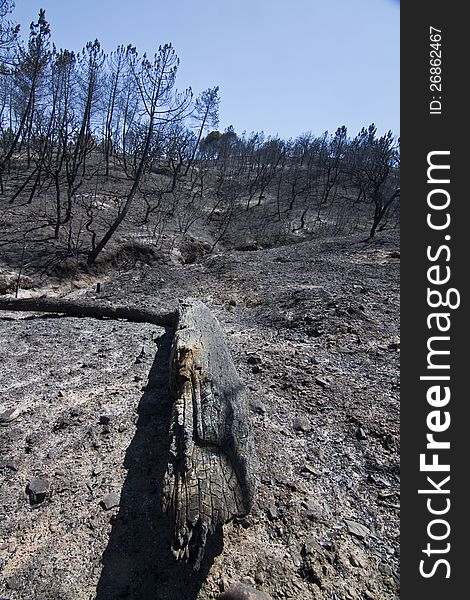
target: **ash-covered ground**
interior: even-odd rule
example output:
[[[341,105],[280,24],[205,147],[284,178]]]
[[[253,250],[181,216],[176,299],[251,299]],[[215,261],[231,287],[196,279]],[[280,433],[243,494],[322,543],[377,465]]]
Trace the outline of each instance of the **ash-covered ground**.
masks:
[[[175,563],[170,552],[166,519],[160,508],[160,494],[168,447],[167,430],[171,404],[167,391],[168,351],[172,333],[151,325],[4,312],[0,316],[0,383],[2,423],[0,427],[0,599],[108,600],[121,598],[164,600],[212,600],[233,582],[242,581],[270,594],[273,599],[391,599],[399,596],[399,268],[398,235],[385,233],[371,243],[352,238],[309,241],[279,248],[208,255],[194,264],[139,263],[132,269],[103,278],[99,295],[90,276],[87,289],[46,281],[20,293],[24,295],[58,294],[92,301],[170,309],[187,296],[203,300],[219,319],[240,374],[248,390],[259,465],[257,499],[251,516],[224,527],[223,538],[214,535],[200,573]]]

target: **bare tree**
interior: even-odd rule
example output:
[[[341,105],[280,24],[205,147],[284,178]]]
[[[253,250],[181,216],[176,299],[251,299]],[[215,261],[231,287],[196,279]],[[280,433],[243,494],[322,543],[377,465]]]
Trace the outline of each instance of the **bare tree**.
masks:
[[[128,48],[128,55],[129,65],[134,77],[134,81],[139,91],[141,106],[146,117],[142,148],[131,188],[128,193],[124,204],[118,215],[96,246],[88,255],[87,264],[92,264],[104,248],[127,215],[138,190],[140,182],[149,158],[149,153],[156,128],[161,125],[184,118],[191,99],[191,89],[181,94],[174,93],[174,87],[179,61],[170,43],[160,47],[152,62],[145,55],[139,60],[136,49]]]
[[[38,83],[48,63],[50,54],[49,49],[50,28],[45,16],[45,11],[41,9],[36,23],[31,23],[29,40],[27,49],[21,49],[19,61],[15,69],[15,73],[19,81],[17,88],[22,92],[24,100],[20,112],[19,122],[10,142],[0,159],[0,189],[3,194],[3,175],[6,167],[14,153],[34,110]]]
[[[372,224],[369,233],[369,240],[374,237],[378,227],[392,206],[400,198],[399,179],[399,141],[395,140],[391,131],[377,139],[377,127],[372,123],[367,129],[363,128],[353,141],[350,148],[352,171],[355,184],[363,201],[373,206]]]
[[[193,150],[186,166],[185,175],[187,174],[195,157],[204,132],[208,127],[216,127],[218,124],[218,112],[220,100],[218,94],[219,86],[203,91],[196,100],[195,106],[192,117],[198,124],[198,132],[197,139],[194,145]]]
[[[17,46],[18,36],[20,30],[20,26],[14,23],[7,18],[10,13],[14,10],[15,4],[13,0],[0,0],[0,75],[4,75],[8,74],[9,70],[12,65],[14,53]]]

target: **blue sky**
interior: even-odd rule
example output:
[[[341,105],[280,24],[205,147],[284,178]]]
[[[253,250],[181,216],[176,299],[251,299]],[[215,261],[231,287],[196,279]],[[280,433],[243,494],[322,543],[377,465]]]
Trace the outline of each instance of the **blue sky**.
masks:
[[[118,45],[132,43],[141,52],[154,53],[160,44],[171,42],[181,60],[177,82],[180,89],[191,86],[196,94],[209,87],[220,85],[220,130],[232,124],[237,132],[258,130],[288,138],[309,130],[318,135],[327,129],[331,132],[344,123],[351,137],[362,127],[374,122],[381,133],[390,129],[399,136],[399,2],[392,0],[182,0],[174,2],[158,0],[17,0],[13,18],[22,25],[23,36],[28,37],[29,23],[35,18],[40,8],[44,8],[57,46],[79,51],[88,40],[99,39],[105,51],[111,51]]]

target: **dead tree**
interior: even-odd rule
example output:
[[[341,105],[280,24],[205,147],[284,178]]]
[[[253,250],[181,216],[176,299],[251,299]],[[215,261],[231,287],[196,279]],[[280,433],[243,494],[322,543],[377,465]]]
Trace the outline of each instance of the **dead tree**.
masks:
[[[172,519],[173,533],[172,551],[178,560],[194,559],[197,570],[203,557],[207,534],[234,518],[246,516],[252,508],[254,489],[254,444],[250,433],[245,392],[223,337],[220,325],[205,305],[197,300],[189,300],[180,304],[170,361],[170,387],[174,400],[170,429],[170,458],[165,479],[163,504]]]
[[[141,323],[148,323],[164,327],[170,327],[174,326],[176,316],[176,312],[162,313],[145,309],[107,304],[91,304],[84,302],[76,302],[65,299],[39,298],[26,298],[22,299],[0,298],[0,310],[12,311],[42,312],[63,314],[72,317],[105,318],[117,320],[120,319]]]

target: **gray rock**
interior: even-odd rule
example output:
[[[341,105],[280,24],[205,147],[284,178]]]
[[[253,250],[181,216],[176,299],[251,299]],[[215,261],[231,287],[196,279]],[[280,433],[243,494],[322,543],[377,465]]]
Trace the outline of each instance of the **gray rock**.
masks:
[[[312,427],[310,422],[308,418],[304,415],[300,415],[295,418],[293,422],[293,426],[294,430],[303,432],[307,433],[311,431]]]
[[[267,511],[268,517],[272,520],[273,520],[277,519],[279,515],[278,510],[275,504],[276,503],[272,503],[268,506]]]
[[[21,413],[20,409],[18,407],[14,408],[8,409],[0,413],[0,425],[6,425],[16,419]]]
[[[323,549],[319,543],[317,542],[312,538],[305,541],[302,547],[302,555],[305,556],[313,555],[316,553],[322,554],[323,553]]]
[[[367,437],[365,430],[362,428],[358,428],[356,432],[356,438],[359,440],[365,440]]]
[[[13,460],[9,459],[0,459],[0,468],[6,468],[12,471],[18,471],[19,468],[18,463]]]
[[[107,494],[106,494],[101,501],[101,504],[105,510],[109,510],[114,507],[119,506],[120,502],[120,495],[115,492],[111,492]]]
[[[356,554],[351,553],[348,558],[351,565],[357,568],[362,568],[365,566],[364,565]]]
[[[300,472],[303,473],[304,473],[318,477],[320,476],[320,473],[312,466],[307,463],[301,468]]]
[[[320,387],[325,388],[328,386],[328,382],[325,379],[318,377],[315,378],[315,383],[320,386]]]
[[[49,493],[50,489],[50,482],[46,479],[39,478],[31,480],[27,487],[27,491],[29,495],[31,505],[37,505],[41,503],[45,500]]]
[[[247,360],[248,364],[255,365],[260,365],[262,362],[262,360],[260,356],[256,354],[252,354],[248,356]]]
[[[320,523],[321,522],[325,522],[325,518],[326,518],[324,513],[315,503],[311,501],[302,502],[302,506],[306,509],[306,515],[309,520]]]
[[[298,568],[301,566],[302,562],[302,560],[295,549],[296,548],[290,548],[290,550],[289,550],[292,561],[295,567]]]
[[[388,576],[392,576],[392,570],[390,566],[388,564],[384,563],[380,563],[379,566],[379,570],[383,575]]]
[[[250,406],[252,410],[258,414],[262,415],[266,413],[266,409],[263,403],[257,398],[254,398],[250,399]]]
[[[361,524],[354,521],[345,519],[345,523],[348,529],[349,533],[361,539],[370,536],[370,530],[365,526]]]
[[[12,576],[7,579],[6,584],[8,589],[13,590],[19,590],[23,588],[24,586],[24,582],[20,580],[20,578],[16,576]]]

